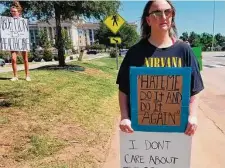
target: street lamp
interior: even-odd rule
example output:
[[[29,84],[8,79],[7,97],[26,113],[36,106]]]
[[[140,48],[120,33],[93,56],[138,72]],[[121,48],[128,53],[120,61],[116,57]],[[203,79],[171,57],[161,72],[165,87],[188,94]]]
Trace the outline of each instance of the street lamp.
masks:
[[[214,49],[214,34],[215,20],[215,0],[214,1],[213,14],[213,31],[212,44],[211,50],[213,51]]]

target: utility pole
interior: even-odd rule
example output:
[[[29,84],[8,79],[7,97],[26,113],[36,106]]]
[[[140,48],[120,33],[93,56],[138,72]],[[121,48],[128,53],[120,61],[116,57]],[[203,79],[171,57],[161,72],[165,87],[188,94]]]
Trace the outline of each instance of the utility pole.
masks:
[[[212,44],[211,51],[214,51],[214,40],[215,36],[214,38],[215,34],[214,36],[215,32],[214,33],[215,22],[215,0],[214,1],[213,14],[213,31]]]

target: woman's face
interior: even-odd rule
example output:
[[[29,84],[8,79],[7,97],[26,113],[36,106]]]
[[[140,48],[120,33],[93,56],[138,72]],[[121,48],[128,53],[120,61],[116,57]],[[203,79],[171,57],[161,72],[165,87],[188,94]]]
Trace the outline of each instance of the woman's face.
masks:
[[[20,14],[16,8],[12,7],[11,7],[10,11],[12,16],[15,17],[19,17]]]
[[[146,17],[146,20],[149,26],[151,26],[151,30],[154,31],[168,31],[171,27],[172,19],[173,15],[173,11],[169,3],[165,0],[158,0],[153,2],[149,10],[149,16]]]

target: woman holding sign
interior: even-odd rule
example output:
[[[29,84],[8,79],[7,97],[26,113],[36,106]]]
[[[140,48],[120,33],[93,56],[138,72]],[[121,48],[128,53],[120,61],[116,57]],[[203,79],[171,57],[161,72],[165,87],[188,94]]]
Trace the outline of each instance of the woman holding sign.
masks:
[[[16,81],[18,80],[17,67],[17,59],[18,51],[11,51],[12,61],[12,65],[14,77],[10,80],[12,81]],[[13,4],[13,5],[10,10],[12,17],[16,17],[16,18],[20,17],[22,11],[22,7],[20,6],[19,2],[14,1]],[[25,72],[26,76],[26,81],[31,81],[31,78],[29,76],[29,72],[28,57],[28,53],[27,51],[23,51],[21,52],[23,57],[24,63]]]
[[[190,107],[189,113],[188,124],[185,133],[190,136],[194,134],[197,128],[197,115],[198,97],[198,93],[204,89],[202,78],[200,73],[198,63],[189,45],[179,40],[176,40],[176,31],[177,33],[175,22],[175,9],[171,2],[166,0],[159,0],[153,1],[149,0],[146,5],[143,12],[141,25],[142,29],[142,38],[139,42],[129,49],[121,65],[118,75],[117,79],[117,83],[119,86],[119,101],[121,114],[121,118],[120,127],[121,131],[128,133],[132,133],[133,129],[131,128],[130,111],[130,85],[129,70],[130,66],[143,67],[141,66],[154,67],[191,67],[192,70],[191,75]]]

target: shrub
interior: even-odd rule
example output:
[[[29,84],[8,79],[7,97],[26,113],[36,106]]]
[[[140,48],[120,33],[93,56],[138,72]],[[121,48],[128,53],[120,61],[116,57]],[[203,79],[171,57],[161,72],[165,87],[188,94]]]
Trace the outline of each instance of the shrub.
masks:
[[[34,60],[34,54],[30,52],[28,52],[28,61],[31,62]]]
[[[94,44],[90,46],[85,47],[88,49],[86,50],[105,50],[106,46],[102,44]]]
[[[78,50],[77,50],[73,48],[72,49],[72,53],[74,54],[78,54]]]
[[[89,46],[88,44],[86,47],[86,50],[90,50],[91,48],[90,44]]]
[[[21,54],[17,56],[17,64],[23,64],[24,63],[22,55]]]
[[[39,54],[35,54],[34,57],[34,61],[36,62],[40,62],[42,60],[43,56],[44,55]]]
[[[58,61],[59,59],[57,54],[56,53],[53,57],[55,61]]]
[[[43,58],[46,62],[48,61],[52,61],[53,57],[53,55],[51,51],[47,49],[44,49]]]
[[[5,60],[6,63],[9,63],[11,60],[11,53],[8,51],[0,51],[0,58],[4,60]]]
[[[110,51],[110,57],[112,58],[116,58],[118,55],[117,51],[114,49]]]

